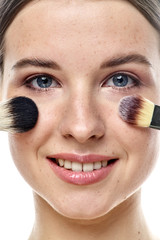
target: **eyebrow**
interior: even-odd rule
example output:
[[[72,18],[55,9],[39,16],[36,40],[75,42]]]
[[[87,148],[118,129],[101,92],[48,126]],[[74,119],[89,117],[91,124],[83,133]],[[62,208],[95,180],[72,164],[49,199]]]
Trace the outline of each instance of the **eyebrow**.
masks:
[[[125,64],[132,63],[139,63],[152,67],[152,65],[146,57],[140,54],[131,54],[129,55],[125,55],[117,57],[113,57],[113,58],[107,61],[104,61],[100,66],[101,70],[102,69],[110,67],[113,67]],[[61,70],[61,68],[55,61],[42,59],[35,58],[31,59],[29,58],[25,58],[20,60],[14,65],[13,64],[12,70],[17,69],[24,68],[30,66],[40,67],[45,68],[50,68],[56,70]]]
[[[17,69],[19,69],[31,66],[46,68],[50,68],[56,70],[61,70],[60,66],[55,62],[51,60],[40,59],[36,58],[31,59],[29,58],[26,58],[22,59],[15,63],[17,64],[13,65],[12,70]]]
[[[129,54],[131,55],[127,55],[116,57],[115,57],[107,61],[105,61],[101,64],[100,68],[103,69],[105,68],[118,66],[123,64],[134,63],[138,63],[136,64],[140,63],[146,65],[150,67],[152,67],[152,65],[146,57],[140,54]]]

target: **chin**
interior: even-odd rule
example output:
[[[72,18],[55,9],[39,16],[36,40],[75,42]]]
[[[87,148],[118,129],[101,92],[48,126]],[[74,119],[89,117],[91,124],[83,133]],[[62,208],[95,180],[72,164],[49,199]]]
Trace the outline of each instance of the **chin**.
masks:
[[[69,212],[61,209],[59,211],[57,210],[59,214],[67,218],[77,220],[96,220],[98,218],[103,217],[101,216],[105,215],[103,210],[103,213],[101,212],[96,211],[90,212],[85,211],[85,212],[81,210],[82,211],[78,211],[78,210],[77,208],[74,212],[73,208],[70,212],[69,210]]]
[[[94,201],[86,203],[87,202],[78,201],[80,202],[73,202],[62,204],[59,203],[55,204],[50,204],[53,209],[61,215],[65,217],[70,219],[81,220],[94,220],[103,216],[110,212],[113,207],[108,203],[102,204],[98,204],[95,202]]]

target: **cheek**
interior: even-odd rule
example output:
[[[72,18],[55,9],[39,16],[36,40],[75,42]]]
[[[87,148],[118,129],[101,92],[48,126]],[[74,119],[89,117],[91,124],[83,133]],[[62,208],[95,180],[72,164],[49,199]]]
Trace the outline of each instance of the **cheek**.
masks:
[[[26,169],[32,170],[33,167],[33,172],[35,167],[38,168],[35,165],[38,158],[38,153],[39,149],[43,146],[49,145],[49,146],[53,147],[55,142],[57,141],[54,141],[55,136],[57,138],[57,115],[52,113],[57,111],[51,111],[51,109],[37,104],[38,105],[39,113],[39,117],[36,125],[34,129],[33,129],[28,132],[20,134],[9,134],[9,140],[10,148],[13,158],[14,161],[18,169],[23,172],[25,168]]]
[[[126,153],[127,158],[126,161],[127,171],[124,173],[126,177],[126,179],[133,179],[135,183],[140,185],[149,175],[153,169],[157,160],[159,151],[160,136],[160,132],[159,131],[147,128],[140,128],[123,122],[119,123],[121,124],[115,123],[116,127],[114,128],[119,130],[118,131],[112,130],[114,131],[114,135],[121,146]]]
[[[147,128],[129,127],[127,125],[127,128],[125,128],[124,135],[124,140],[126,144],[126,148],[127,148],[129,153],[137,155],[139,154],[143,159],[142,160],[145,158],[147,159],[149,155],[154,157],[154,152],[155,154],[158,150],[158,145],[159,133],[154,130]],[[123,139],[122,140],[123,142]]]
[[[34,164],[35,166],[36,161],[33,161],[33,156],[35,159],[35,155],[36,151],[33,141],[32,134],[31,132],[29,136],[29,134],[27,133],[22,134],[13,134],[15,135],[9,134],[9,144],[12,157],[15,164],[17,168],[22,175],[25,179],[30,179],[32,178],[32,174],[31,174],[34,170],[35,169]]]
[[[28,152],[32,150],[34,152],[41,146],[47,142],[47,138],[48,139],[56,134],[56,132],[59,120],[57,114],[55,114],[59,111],[56,109],[51,109],[51,107],[47,107],[43,105],[39,105],[37,104],[39,112],[38,120],[35,127],[32,130],[25,133],[19,134],[10,135],[10,139],[12,139],[10,142],[17,147],[21,152],[22,148],[24,152],[25,148]]]
[[[113,139],[119,144],[119,147],[123,149],[128,155],[131,154],[141,154],[145,155],[150,152],[151,156],[154,151],[157,152],[158,148],[158,144],[160,135],[160,132],[156,130],[148,128],[141,128],[125,122],[119,117],[118,110],[117,112],[118,107],[116,104],[114,107],[110,108],[110,112],[108,112],[106,120],[106,134],[108,134],[108,138]]]

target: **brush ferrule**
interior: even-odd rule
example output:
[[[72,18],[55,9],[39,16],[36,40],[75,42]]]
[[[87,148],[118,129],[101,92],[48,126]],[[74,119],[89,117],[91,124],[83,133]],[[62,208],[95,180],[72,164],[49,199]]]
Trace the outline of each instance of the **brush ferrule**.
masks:
[[[156,105],[155,105],[153,114],[152,119],[150,124],[150,128],[159,129],[160,129],[160,106]]]

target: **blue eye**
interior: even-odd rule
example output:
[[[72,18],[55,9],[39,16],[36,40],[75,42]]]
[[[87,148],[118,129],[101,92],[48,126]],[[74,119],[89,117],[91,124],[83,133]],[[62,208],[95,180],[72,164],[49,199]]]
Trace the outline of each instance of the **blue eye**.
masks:
[[[121,73],[117,73],[119,74],[116,74],[111,77],[107,80],[105,82],[103,85],[103,87],[111,87],[109,86],[116,88],[124,88],[135,87],[133,86],[137,85],[138,81],[139,80],[137,80],[133,77],[130,76],[126,74]]]
[[[42,77],[38,77],[33,81],[36,81],[37,85],[42,88],[49,88],[52,84],[52,78],[51,77],[41,76]]]
[[[128,76],[124,75],[118,75],[113,77],[113,82],[115,86],[121,87],[125,87],[128,83],[130,79],[129,80]]]
[[[48,75],[37,75],[39,76],[35,76],[31,78],[26,81],[26,85],[31,88],[41,90],[45,90],[47,89],[59,87],[60,85],[57,80],[52,77]]]

